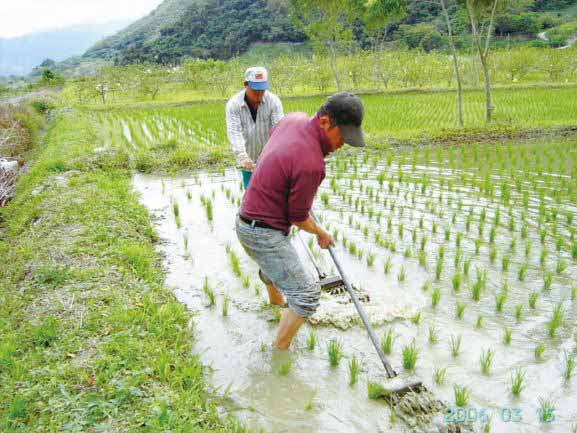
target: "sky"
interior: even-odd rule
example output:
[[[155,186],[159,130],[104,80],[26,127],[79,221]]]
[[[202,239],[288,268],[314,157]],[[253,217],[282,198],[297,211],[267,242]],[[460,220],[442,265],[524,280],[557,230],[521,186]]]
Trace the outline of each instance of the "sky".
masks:
[[[146,15],[164,0],[0,0],[0,38],[10,38],[40,31],[57,29],[79,24],[92,23],[102,23],[124,19],[136,19]]]

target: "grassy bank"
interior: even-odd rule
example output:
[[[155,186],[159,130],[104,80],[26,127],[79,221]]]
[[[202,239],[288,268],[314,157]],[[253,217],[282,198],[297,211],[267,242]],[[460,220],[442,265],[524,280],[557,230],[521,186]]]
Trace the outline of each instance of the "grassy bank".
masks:
[[[191,316],[163,285],[163,277],[154,249],[156,238],[147,213],[130,191],[130,175],[127,156],[121,152],[92,152],[99,134],[88,114],[69,109],[63,110],[52,119],[43,144],[35,152],[35,162],[31,170],[21,178],[15,200],[0,213],[0,394],[0,432],[56,431],[243,432],[234,420],[219,419],[214,401],[206,390],[204,368],[191,353],[194,332],[188,326]]]

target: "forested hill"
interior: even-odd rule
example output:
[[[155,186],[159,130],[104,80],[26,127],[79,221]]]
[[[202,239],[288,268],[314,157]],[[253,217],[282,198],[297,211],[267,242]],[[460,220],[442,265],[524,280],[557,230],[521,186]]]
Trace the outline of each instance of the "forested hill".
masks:
[[[185,57],[227,59],[245,52],[253,42],[300,42],[306,39],[305,35],[295,28],[287,10],[288,0],[165,0],[155,11],[117,34],[102,41],[88,51],[84,57],[112,59],[119,64],[146,62],[175,64]],[[530,41],[536,45],[547,43],[554,46],[562,46],[577,28],[577,0],[527,0],[500,12],[495,23],[496,40],[500,37],[514,40]],[[407,14],[401,21],[390,26],[386,40],[411,48],[418,48],[426,50],[447,48],[445,25],[440,15],[439,5],[432,1],[408,0],[406,10]],[[466,13],[456,13],[455,29],[462,35],[468,31]],[[366,48],[369,42],[361,24],[357,22],[355,36],[359,45]],[[552,31],[550,40],[538,39],[537,34],[560,27],[560,32]],[[453,11],[458,3],[454,0],[446,0]]]

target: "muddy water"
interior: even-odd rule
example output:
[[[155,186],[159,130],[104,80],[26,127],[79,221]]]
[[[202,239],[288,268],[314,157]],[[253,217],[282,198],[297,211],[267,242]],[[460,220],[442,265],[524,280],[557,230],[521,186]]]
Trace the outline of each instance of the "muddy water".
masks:
[[[380,190],[379,201],[371,201],[366,188],[380,189],[370,170],[352,188],[348,179],[339,180],[340,193],[332,193],[327,180],[322,190],[330,196],[327,206],[316,203],[324,225],[353,241],[365,252],[361,260],[339,242],[338,253],[355,284],[369,293],[372,300],[365,307],[380,336],[390,327],[396,335],[391,360],[401,374],[401,381],[419,378],[449,405],[453,406],[453,384],[466,385],[471,391],[468,407],[470,420],[481,429],[480,411],[491,415],[491,432],[568,432],[577,420],[577,380],[563,380],[564,351],[575,351],[571,324],[560,328],[555,339],[546,338],[545,326],[556,303],[562,302],[566,324],[576,323],[575,306],[567,294],[577,275],[574,264],[567,258],[568,269],[555,278],[551,290],[540,295],[535,311],[528,308],[527,295],[543,286],[538,266],[540,246],[536,233],[529,259],[523,259],[524,242],[518,241],[515,254],[506,250],[515,234],[500,228],[496,239],[500,247],[495,264],[489,261],[490,244],[484,243],[476,255],[474,241],[479,226],[475,221],[466,233],[464,219],[470,208],[487,207],[487,222],[494,218],[495,207],[464,188],[445,191],[440,180],[452,175],[435,166],[417,168],[431,180],[427,191],[421,195],[414,184],[395,185],[402,191],[389,194],[394,198],[395,208],[382,202],[387,190]],[[194,348],[203,362],[211,366],[211,384],[223,398],[222,405],[254,429],[269,432],[363,432],[408,431],[399,421],[393,422],[385,404],[367,399],[367,381],[388,383],[364,330],[355,321],[355,310],[344,298],[323,294],[319,311],[301,331],[290,353],[277,353],[270,348],[276,329],[273,313],[263,305],[267,292],[257,278],[257,269],[239,246],[233,227],[241,193],[237,171],[218,173],[200,172],[181,177],[134,176],[134,187],[154,217],[167,272],[167,283],[194,314],[197,341]],[[457,294],[451,290],[451,277],[455,271],[455,232],[463,232],[460,250],[463,257],[471,260],[470,274]],[[411,375],[401,370],[401,349],[415,339],[420,354],[415,371]],[[353,211],[341,191],[359,197],[381,214],[381,220]],[[443,231],[450,216],[431,212],[429,201],[436,201],[438,209],[452,209],[460,198],[461,205],[448,242]],[[343,343],[344,358],[336,369],[329,366],[326,345],[334,337]],[[487,270],[487,285],[479,302],[471,300],[470,287],[475,279],[476,268]],[[545,424],[538,422],[539,397],[553,401],[555,420]],[[511,374],[517,367],[525,370],[525,388],[519,398],[510,393]],[[226,251],[228,247],[239,257],[242,273],[251,279],[248,289],[233,272]],[[491,347],[495,354],[490,376],[481,375],[479,364],[480,353]],[[362,371],[356,385],[350,387],[347,363],[354,355],[360,362]],[[496,314],[494,297],[506,280],[510,288],[503,312]],[[435,265],[440,244],[446,245],[445,265],[439,281],[435,281]],[[441,386],[432,383],[433,368],[447,368],[447,379]],[[421,236],[427,235],[425,267],[416,259]],[[216,306],[211,307],[202,288],[206,277],[216,296]],[[461,337],[461,354],[453,358],[449,345],[450,336]],[[375,243],[375,232],[396,244],[396,253]],[[200,196],[213,199],[213,220],[209,222]],[[314,328],[319,340],[313,352],[306,349],[306,338]],[[326,254],[313,247],[323,269],[333,270]],[[431,308],[430,292],[435,287],[442,290],[438,307]],[[527,276],[522,283],[515,278],[520,264],[529,262]],[[542,361],[535,361],[533,350],[540,341],[546,345]],[[516,304],[524,304],[522,320],[518,324],[511,311]],[[463,318],[457,320],[455,311],[457,301],[467,305]],[[428,329],[432,326],[438,331],[438,344],[428,342]],[[504,273],[500,267],[503,255],[511,255],[510,269]],[[504,328],[512,329],[511,345],[502,343]],[[225,295],[230,301],[228,314],[223,317],[222,306]],[[366,257],[371,251],[377,257],[372,267],[367,266]],[[178,203],[180,228],[175,221],[172,203]],[[558,257],[551,252],[546,261],[551,269]],[[279,372],[289,361],[292,367],[286,377]],[[475,328],[477,315],[483,314],[483,328]],[[382,269],[388,257],[392,270],[386,275]],[[305,262],[307,257],[297,239],[293,239]],[[462,411],[446,419],[453,422],[463,415]],[[400,268],[405,268],[406,280],[399,281]],[[419,323],[408,320],[418,313],[422,314]],[[394,220],[389,234],[387,227],[387,216]],[[400,222],[404,225],[404,237],[398,236]],[[427,280],[431,288],[426,293],[421,289]],[[506,221],[510,215],[502,209],[502,219]],[[433,223],[438,224],[437,234],[432,232]],[[486,223],[485,238],[491,227]]]

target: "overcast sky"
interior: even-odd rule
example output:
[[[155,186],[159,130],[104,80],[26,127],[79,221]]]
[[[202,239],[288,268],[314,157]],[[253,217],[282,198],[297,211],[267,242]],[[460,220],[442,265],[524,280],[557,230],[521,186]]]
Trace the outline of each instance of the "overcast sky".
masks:
[[[99,23],[130,18],[134,19],[139,18],[147,14],[164,0],[0,0],[0,38],[5,38],[18,36],[39,31],[56,29],[77,24],[92,23]]]

